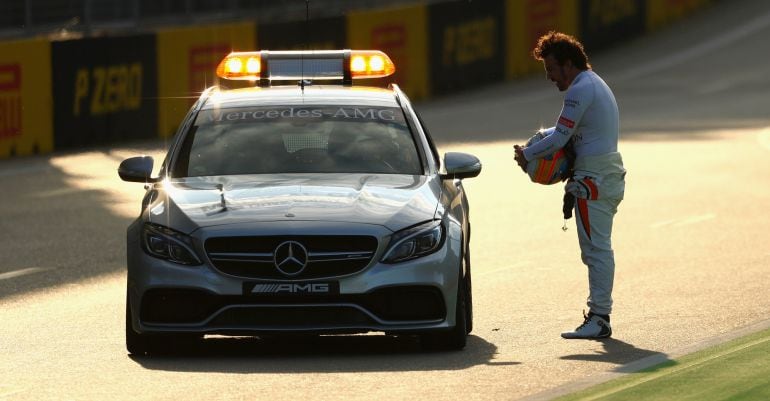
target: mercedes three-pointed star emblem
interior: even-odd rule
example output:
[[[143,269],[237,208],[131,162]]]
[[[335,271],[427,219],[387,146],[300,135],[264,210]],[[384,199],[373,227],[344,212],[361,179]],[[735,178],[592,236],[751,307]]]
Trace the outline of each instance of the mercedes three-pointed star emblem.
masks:
[[[307,265],[308,259],[308,254],[306,248],[301,244],[295,241],[285,241],[277,246],[274,252],[274,263],[279,272],[287,276],[295,276],[301,274]]]

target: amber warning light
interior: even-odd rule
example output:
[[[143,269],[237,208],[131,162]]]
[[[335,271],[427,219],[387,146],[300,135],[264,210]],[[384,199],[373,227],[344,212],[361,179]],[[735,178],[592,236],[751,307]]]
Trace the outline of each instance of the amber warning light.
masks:
[[[221,78],[232,80],[341,80],[345,83],[351,83],[351,79],[378,78],[386,77],[395,73],[395,66],[390,58],[384,52],[375,50],[339,50],[337,51],[276,51],[234,52],[225,57],[217,67],[217,75]]]

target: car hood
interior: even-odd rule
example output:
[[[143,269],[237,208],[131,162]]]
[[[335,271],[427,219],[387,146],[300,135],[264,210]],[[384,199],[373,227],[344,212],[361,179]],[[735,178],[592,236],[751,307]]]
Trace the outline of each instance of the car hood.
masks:
[[[376,224],[394,231],[434,218],[440,197],[441,186],[437,179],[429,176],[353,174],[286,174],[282,175],[257,175],[201,177],[167,180],[156,185],[145,215],[148,221],[168,226],[188,234],[199,228],[220,225],[275,221],[313,221]]]

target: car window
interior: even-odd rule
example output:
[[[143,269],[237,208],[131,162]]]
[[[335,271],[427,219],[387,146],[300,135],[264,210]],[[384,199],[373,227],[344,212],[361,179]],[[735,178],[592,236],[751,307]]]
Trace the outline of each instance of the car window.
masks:
[[[415,143],[399,107],[303,106],[299,107],[259,107],[204,110],[200,112],[180,151],[174,169],[173,177],[247,174],[306,173],[379,173],[420,175],[422,170]]]

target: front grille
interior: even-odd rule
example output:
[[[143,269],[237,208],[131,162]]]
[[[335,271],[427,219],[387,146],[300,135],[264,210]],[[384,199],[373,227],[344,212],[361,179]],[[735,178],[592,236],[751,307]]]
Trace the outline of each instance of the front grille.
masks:
[[[299,280],[327,278],[349,275],[362,270],[370,263],[377,248],[377,238],[370,236],[252,236],[248,237],[217,237],[206,240],[205,247],[207,255],[217,269],[231,275],[252,279]],[[277,267],[275,261],[275,252],[278,246],[289,241],[302,245],[306,251],[307,263],[303,270],[291,271],[285,268],[282,270]],[[295,255],[301,259],[304,255]]]

